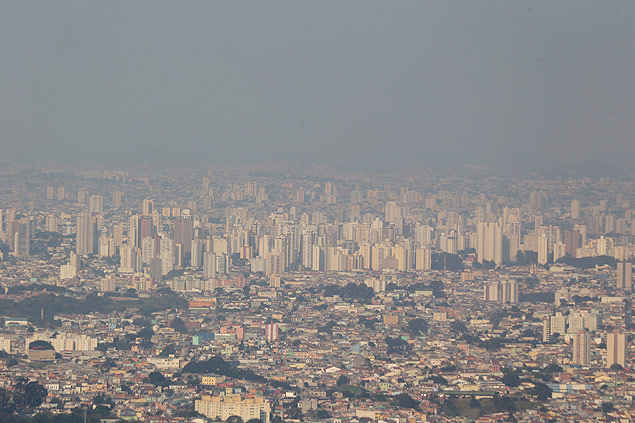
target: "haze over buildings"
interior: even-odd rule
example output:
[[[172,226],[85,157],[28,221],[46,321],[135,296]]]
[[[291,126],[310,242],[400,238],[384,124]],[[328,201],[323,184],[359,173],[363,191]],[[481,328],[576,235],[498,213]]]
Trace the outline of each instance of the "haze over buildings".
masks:
[[[0,314],[0,421],[127,421],[173,423],[396,423],[488,421],[635,421],[633,271],[635,260],[635,2],[426,1],[114,2],[62,2],[4,2],[0,7]]]
[[[635,4],[631,1],[602,2],[582,0],[574,2],[500,2],[340,1],[206,2],[102,2],[88,6],[72,1],[6,2],[0,14],[0,50],[4,66],[0,71],[0,116],[2,160],[30,160],[239,164],[243,162],[293,160],[372,168],[422,164],[491,163],[513,169],[542,167],[576,169],[583,163],[589,173],[600,166],[617,170],[634,160],[635,69]]]

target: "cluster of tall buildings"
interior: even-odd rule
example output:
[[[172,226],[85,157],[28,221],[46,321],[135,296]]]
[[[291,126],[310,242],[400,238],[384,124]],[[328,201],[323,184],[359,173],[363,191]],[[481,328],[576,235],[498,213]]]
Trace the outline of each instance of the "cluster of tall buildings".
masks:
[[[500,282],[499,280],[484,287],[484,292],[483,299],[486,301],[490,301],[508,304],[517,304],[519,299],[519,293],[518,282],[514,280]]]

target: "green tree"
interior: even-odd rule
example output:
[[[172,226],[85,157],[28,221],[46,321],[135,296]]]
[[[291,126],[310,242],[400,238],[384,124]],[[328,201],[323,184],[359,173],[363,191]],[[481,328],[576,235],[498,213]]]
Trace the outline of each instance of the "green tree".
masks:
[[[152,328],[147,327],[140,330],[136,335],[137,338],[146,339],[150,339],[154,334],[154,330],[153,332]]]
[[[519,372],[516,370],[508,369],[504,369],[503,372],[503,376],[501,380],[506,386],[511,387],[516,387],[520,385],[520,381]]]
[[[336,382],[337,386],[344,386],[349,385],[350,381],[348,377],[345,375],[341,375]]]
[[[15,403],[17,411],[25,411],[29,409],[35,408],[42,404],[42,403],[48,394],[48,390],[37,382],[30,382],[25,378],[18,378],[14,384],[13,401]]]
[[[163,374],[157,371],[154,371],[149,374],[147,379],[149,383],[150,383],[156,386],[161,386],[165,384],[167,380]]]
[[[409,395],[405,393],[402,393],[394,397],[395,402],[399,407],[404,408],[409,408],[417,410],[418,408],[418,403]]]
[[[170,327],[174,329],[176,331],[180,333],[187,333],[188,330],[186,326],[184,321],[182,319],[177,317],[170,322]]]
[[[551,398],[552,394],[552,390],[545,384],[540,382],[534,382],[534,387],[531,391],[532,395],[535,395],[539,401],[545,401],[550,398]]]

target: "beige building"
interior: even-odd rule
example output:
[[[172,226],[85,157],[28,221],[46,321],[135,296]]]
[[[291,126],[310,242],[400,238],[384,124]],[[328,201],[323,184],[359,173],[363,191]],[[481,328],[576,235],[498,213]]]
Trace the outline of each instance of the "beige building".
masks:
[[[626,360],[626,335],[615,331],[615,332],[607,334],[607,352],[606,365],[610,368],[613,364],[617,364],[625,368]]]
[[[205,395],[199,400],[195,400],[195,410],[209,418],[225,421],[231,416],[239,416],[246,422],[251,419],[259,419],[264,423],[269,423],[270,412],[271,410],[270,403],[261,397],[247,398],[243,399],[239,394],[234,394],[225,396],[211,396]]]
[[[55,350],[49,349],[41,349],[43,350],[38,349],[34,350],[30,349],[28,351],[28,359],[33,362],[50,362],[55,360]]]
[[[7,338],[0,338],[0,350],[2,350],[8,353],[11,353],[11,340]]]
[[[578,365],[585,366],[589,364],[591,355],[590,350],[590,334],[584,329],[580,329],[573,337],[573,363]]]
[[[201,379],[201,384],[205,386],[213,386],[223,382],[226,378],[224,376],[216,375],[203,375]]]

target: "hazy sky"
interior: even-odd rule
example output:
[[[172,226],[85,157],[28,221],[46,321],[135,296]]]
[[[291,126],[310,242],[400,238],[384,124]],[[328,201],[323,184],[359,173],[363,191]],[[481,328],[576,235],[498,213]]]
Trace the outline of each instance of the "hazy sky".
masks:
[[[297,1],[49,1],[0,1],[0,160],[163,161],[225,163],[296,160],[375,166],[473,162],[500,163],[570,164],[589,162],[628,164],[635,162],[635,0],[510,1],[399,1]]]

